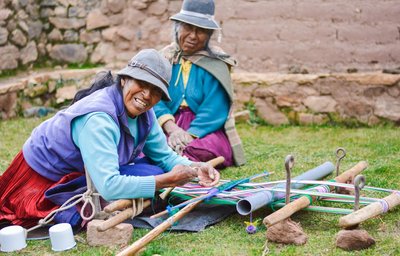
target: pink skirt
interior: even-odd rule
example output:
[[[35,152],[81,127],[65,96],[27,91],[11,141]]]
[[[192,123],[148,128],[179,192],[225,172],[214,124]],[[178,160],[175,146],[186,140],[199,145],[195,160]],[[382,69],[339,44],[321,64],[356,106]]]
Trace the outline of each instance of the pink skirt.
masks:
[[[230,144],[226,135],[222,128],[201,138],[194,139],[183,151],[183,155],[189,158],[190,160],[198,162],[206,162],[210,160],[219,156],[223,156],[225,159],[224,163],[217,167],[217,168],[221,169],[233,165],[233,159],[232,150]],[[179,110],[175,116],[176,124],[184,130],[188,130],[192,121],[195,119],[195,114],[188,108],[184,108]]]

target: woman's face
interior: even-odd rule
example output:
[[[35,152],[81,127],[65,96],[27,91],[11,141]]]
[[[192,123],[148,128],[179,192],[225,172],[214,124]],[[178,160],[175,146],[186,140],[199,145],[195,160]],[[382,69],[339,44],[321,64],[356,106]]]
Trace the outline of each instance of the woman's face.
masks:
[[[145,112],[151,108],[157,103],[159,102],[162,96],[162,92],[160,88],[146,82],[140,80],[130,79],[125,78],[121,80],[121,85],[123,88],[123,99],[125,107],[129,116],[133,118]]]
[[[185,23],[181,23],[180,30],[179,28],[178,35],[178,42],[180,47],[184,53],[188,54],[192,54],[200,50],[204,49],[207,41],[208,41],[210,34],[209,30],[198,27]]]

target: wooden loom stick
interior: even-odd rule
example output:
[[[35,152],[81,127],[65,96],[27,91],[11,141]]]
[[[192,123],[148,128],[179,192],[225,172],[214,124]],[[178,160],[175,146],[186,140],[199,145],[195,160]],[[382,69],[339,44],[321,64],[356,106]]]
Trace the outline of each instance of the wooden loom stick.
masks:
[[[307,207],[311,204],[309,197],[303,196],[288,204],[287,204],[282,208],[269,215],[264,218],[263,223],[268,227],[273,225],[283,220],[288,218],[295,213]],[[344,183],[350,180],[354,179],[355,176],[360,173],[367,168],[367,164],[365,161],[361,161],[353,167],[335,178],[335,182]],[[314,202],[316,199],[316,197],[311,197]],[[331,190],[335,188],[330,187]]]
[[[339,226],[343,228],[351,227],[356,225],[364,221],[377,216],[390,210],[399,205],[400,205],[400,192],[395,192],[390,195],[384,198],[383,198],[381,202],[375,202],[368,205],[354,212],[340,218],[339,221]]]
[[[103,210],[107,213],[111,213],[115,211],[124,209],[132,206],[132,200],[126,199],[121,199],[116,201],[115,201],[106,206]]]
[[[217,157],[208,161],[207,163],[214,167],[215,167],[221,164],[225,161],[225,158],[222,156],[218,156],[220,157]],[[158,196],[163,200],[165,200],[167,196],[171,193],[174,188],[175,187],[169,187],[163,192]]]
[[[174,215],[170,217],[152,230],[140,239],[134,242],[133,244],[129,246],[119,253],[116,255],[118,256],[133,255],[138,252],[145,246],[161,233],[166,230],[170,227],[177,221],[183,217],[199,204],[203,201],[201,200],[200,200],[193,203],[187,205]]]
[[[104,231],[119,224],[128,219],[133,217],[134,212],[132,207],[132,203],[131,201],[131,206],[127,208],[121,212],[114,216],[106,220],[100,224],[97,228],[98,231]],[[146,208],[151,205],[151,200],[145,200],[143,203],[143,208]],[[130,200],[125,200],[128,201]]]

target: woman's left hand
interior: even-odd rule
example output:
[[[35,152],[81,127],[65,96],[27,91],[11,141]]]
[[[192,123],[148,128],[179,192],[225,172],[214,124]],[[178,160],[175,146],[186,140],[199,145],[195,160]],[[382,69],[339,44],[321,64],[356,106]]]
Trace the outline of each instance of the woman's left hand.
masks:
[[[220,179],[220,175],[218,171],[209,164],[201,162],[195,162],[190,166],[197,170],[197,175],[199,180],[199,184],[203,186],[209,187],[217,185]]]

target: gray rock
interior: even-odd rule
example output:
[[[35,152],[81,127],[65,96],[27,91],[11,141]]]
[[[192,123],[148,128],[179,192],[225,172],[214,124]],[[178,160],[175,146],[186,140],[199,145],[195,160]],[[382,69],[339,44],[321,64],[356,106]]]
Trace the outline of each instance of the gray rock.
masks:
[[[17,45],[23,47],[21,46],[25,46],[27,42],[27,38],[26,37],[22,31],[18,29],[15,29],[11,34],[11,41]]]
[[[8,46],[0,47],[0,70],[7,70],[14,69],[18,67],[18,59],[20,54],[18,48],[12,45],[6,45]]]
[[[87,57],[87,53],[85,47],[81,44],[62,44],[58,45],[54,45],[50,51],[50,57],[57,61],[71,63],[81,63],[86,61]]]
[[[38,57],[38,53],[37,49],[36,44],[34,41],[30,41],[27,46],[21,50],[21,57],[20,55],[21,60],[24,65],[31,62],[36,61]]]
[[[8,31],[7,29],[3,28],[0,27],[0,45],[4,45],[7,41],[9,32]]]

